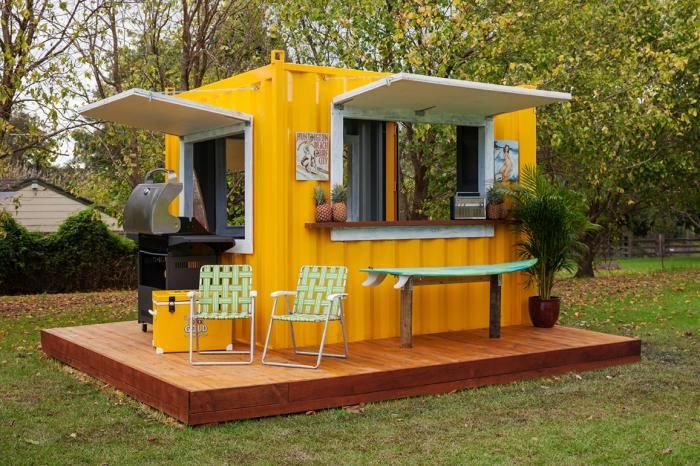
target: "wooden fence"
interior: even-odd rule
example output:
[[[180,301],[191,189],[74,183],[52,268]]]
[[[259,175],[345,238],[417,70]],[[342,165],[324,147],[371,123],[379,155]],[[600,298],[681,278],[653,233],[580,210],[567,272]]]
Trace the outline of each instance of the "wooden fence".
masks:
[[[634,238],[630,236],[624,236],[619,245],[609,245],[601,250],[603,257],[656,257],[683,256],[700,254],[700,238],[666,238],[662,233],[653,238]]]

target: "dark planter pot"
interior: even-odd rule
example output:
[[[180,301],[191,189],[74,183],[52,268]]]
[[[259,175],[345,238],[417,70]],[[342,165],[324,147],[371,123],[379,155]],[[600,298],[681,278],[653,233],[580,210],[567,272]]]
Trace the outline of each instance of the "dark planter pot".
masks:
[[[505,203],[495,204],[489,203],[486,208],[487,218],[490,219],[505,219],[507,216],[507,209]]]
[[[535,327],[546,328],[550,328],[554,326],[558,320],[560,311],[560,297],[552,297],[549,299],[542,299],[538,296],[533,296],[529,298],[529,314],[532,322]]]

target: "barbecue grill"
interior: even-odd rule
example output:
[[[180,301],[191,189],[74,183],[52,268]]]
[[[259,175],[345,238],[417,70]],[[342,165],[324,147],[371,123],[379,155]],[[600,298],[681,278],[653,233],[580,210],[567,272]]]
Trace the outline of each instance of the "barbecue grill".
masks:
[[[136,241],[138,253],[137,262],[138,294],[138,320],[145,332],[148,324],[152,324],[152,315],[148,312],[152,305],[151,291],[165,289],[193,289],[198,287],[199,268],[203,265],[218,263],[218,255],[234,246],[235,241],[232,237],[216,235],[210,232],[195,219],[173,216],[168,211],[168,207],[182,190],[182,184],[177,181],[175,171],[164,169],[156,169],[147,173],[144,183],[137,185],[130,195],[124,210],[124,228],[128,236]],[[153,182],[153,175],[158,172],[165,174],[165,181],[161,183]]]

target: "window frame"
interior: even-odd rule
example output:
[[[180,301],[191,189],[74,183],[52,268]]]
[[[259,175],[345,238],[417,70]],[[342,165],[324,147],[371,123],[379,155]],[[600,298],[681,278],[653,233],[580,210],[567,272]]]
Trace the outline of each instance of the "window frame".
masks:
[[[191,134],[180,137],[180,145],[179,176],[183,186],[179,204],[180,216],[193,217],[193,177],[194,169],[193,165],[194,143],[203,142],[243,134],[244,138],[244,207],[245,213],[244,238],[237,238],[234,247],[226,251],[227,253],[252,254],[253,249],[253,123],[252,118],[249,122]],[[230,227],[217,216],[216,234],[222,236],[231,235],[234,230],[239,231],[240,227]],[[226,200],[220,198],[221,189],[217,186],[217,196],[216,205],[217,215],[221,212],[222,202],[225,210]],[[220,177],[225,180],[225,169],[220,175],[220,164],[217,162],[217,184],[218,186]]]
[[[389,109],[370,111],[346,108],[341,104],[331,104],[331,140],[330,185],[342,184],[344,179],[343,155],[344,135],[344,122],[346,118],[371,120],[389,122],[405,122],[443,124],[478,127],[479,141],[478,153],[479,159],[479,195],[484,198],[488,190],[494,184],[495,180],[493,153],[494,149],[494,120],[493,116],[481,117],[457,116],[445,113],[425,111],[416,111],[413,116],[403,112],[394,112]],[[389,214],[385,211],[385,217]]]

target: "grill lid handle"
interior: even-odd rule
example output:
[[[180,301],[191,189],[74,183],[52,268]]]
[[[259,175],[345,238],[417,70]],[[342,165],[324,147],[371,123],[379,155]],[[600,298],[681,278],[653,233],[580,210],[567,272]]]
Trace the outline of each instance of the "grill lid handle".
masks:
[[[159,173],[161,172],[167,175],[166,183],[173,183],[177,182],[177,176],[175,171],[169,169],[163,168],[156,168],[147,172],[145,176],[145,183],[153,183],[152,175],[155,173]]]

